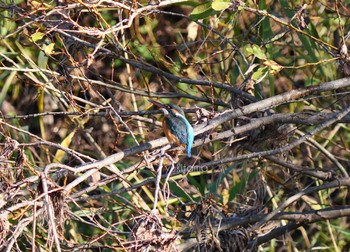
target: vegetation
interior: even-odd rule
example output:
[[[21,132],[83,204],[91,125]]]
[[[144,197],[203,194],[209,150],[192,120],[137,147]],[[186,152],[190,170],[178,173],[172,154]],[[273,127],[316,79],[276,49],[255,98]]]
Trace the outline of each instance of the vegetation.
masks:
[[[262,1],[194,0],[84,1],[0,0],[0,109],[0,251],[194,251],[299,251],[312,250],[350,251],[349,218],[350,214],[349,197],[350,138],[349,121],[350,58],[348,51],[350,32],[350,1]],[[170,146],[161,129],[162,112],[150,104],[149,99],[178,105],[184,109],[196,135],[191,159],[180,147]]]

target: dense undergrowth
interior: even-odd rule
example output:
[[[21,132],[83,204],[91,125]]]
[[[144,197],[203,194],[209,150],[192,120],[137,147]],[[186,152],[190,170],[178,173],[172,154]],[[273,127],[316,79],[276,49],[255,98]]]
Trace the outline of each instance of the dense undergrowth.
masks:
[[[345,251],[350,250],[349,220],[350,212],[348,190],[349,184],[349,113],[350,59],[347,51],[349,44],[349,1],[240,1],[188,1],[176,0],[154,1],[40,1],[0,1],[0,141],[0,251],[110,251],[121,250],[144,251],[255,251],[302,251],[311,249]],[[161,128],[161,111],[151,105],[149,98],[182,106],[195,130],[196,136],[191,159],[179,148],[169,146]]]

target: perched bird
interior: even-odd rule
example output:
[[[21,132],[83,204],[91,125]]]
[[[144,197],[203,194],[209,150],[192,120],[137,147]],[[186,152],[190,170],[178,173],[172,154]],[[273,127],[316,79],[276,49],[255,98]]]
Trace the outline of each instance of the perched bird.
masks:
[[[176,105],[170,104],[163,104],[149,99],[150,102],[159,107],[160,107],[164,114],[163,123],[163,129],[166,136],[170,143],[174,143],[179,146],[186,147],[186,152],[187,150],[188,157],[191,157],[191,149],[194,139],[194,134],[193,129],[191,125],[186,118],[184,112],[181,108]]]

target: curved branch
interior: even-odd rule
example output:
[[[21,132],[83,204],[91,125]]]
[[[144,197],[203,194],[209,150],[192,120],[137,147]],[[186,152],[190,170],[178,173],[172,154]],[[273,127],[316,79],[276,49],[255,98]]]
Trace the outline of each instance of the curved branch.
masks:
[[[291,100],[300,98],[311,93],[329,91],[350,86],[350,77],[338,80],[324,83],[318,86],[299,90],[293,90],[286,93],[273,97],[245,106],[240,109],[228,110],[208,122],[196,126],[194,130],[196,135],[212,129],[225,122],[243,115],[247,115],[254,112],[265,110]],[[66,190],[70,191],[74,187],[90,176],[99,169],[119,161],[125,157],[162,146],[168,143],[167,139],[164,137],[159,139],[148,142],[135,147],[130,148],[118,153],[111,155],[104,159],[91,163],[80,166],[76,168],[76,173],[82,172],[90,170],[66,186]],[[249,159],[255,157],[268,156],[287,151],[293,148],[303,142],[322,129],[341,119],[348,114],[350,110],[350,106],[349,106],[332,117],[332,119],[328,120],[300,138],[292,143],[278,149],[248,154],[230,158],[209,162],[204,165],[208,166],[212,166],[245,159]],[[199,144],[198,140],[194,146],[200,145]]]

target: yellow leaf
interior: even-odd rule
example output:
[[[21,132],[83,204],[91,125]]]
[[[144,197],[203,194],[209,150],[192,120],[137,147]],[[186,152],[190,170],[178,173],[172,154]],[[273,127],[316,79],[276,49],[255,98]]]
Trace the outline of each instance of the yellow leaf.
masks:
[[[74,136],[75,132],[74,130],[73,132],[72,132],[62,141],[61,146],[68,148]],[[57,150],[57,151],[54,158],[54,162],[56,162],[61,163],[65,154],[66,153],[62,150]]]
[[[217,11],[221,11],[226,9],[230,7],[232,5],[231,1],[219,0],[214,0],[212,4],[212,8]]]
[[[263,62],[266,67],[267,65],[270,69],[270,73],[272,74],[275,74],[279,72],[283,69],[283,66],[279,65],[279,64],[272,60],[267,60]]]
[[[37,32],[31,35],[31,40],[32,38],[33,42],[35,42],[43,38],[45,34],[41,32]]]
[[[303,195],[305,196],[302,196],[302,199],[314,210],[318,210],[322,209],[322,207],[320,203],[314,198],[311,197],[307,195]]]
[[[53,51],[55,44],[53,43],[51,43],[45,47],[44,51],[47,55],[51,55]]]

